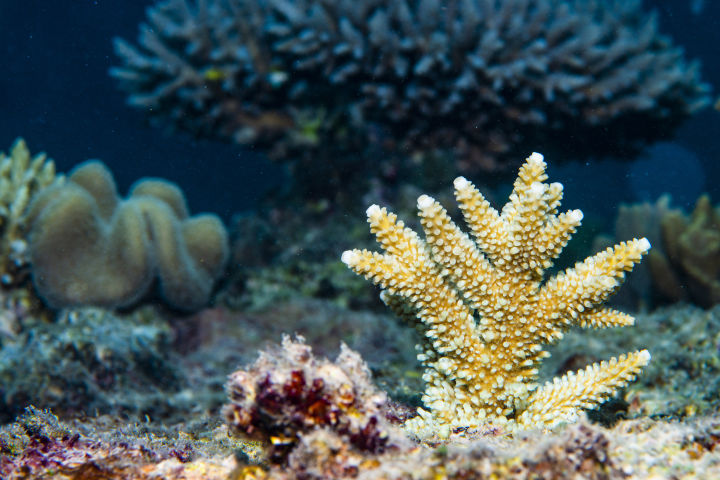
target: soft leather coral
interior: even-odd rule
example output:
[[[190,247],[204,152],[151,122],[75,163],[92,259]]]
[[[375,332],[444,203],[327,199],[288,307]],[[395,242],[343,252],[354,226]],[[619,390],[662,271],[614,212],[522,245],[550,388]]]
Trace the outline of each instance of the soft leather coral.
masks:
[[[215,281],[222,272],[228,257],[228,243],[226,230],[217,215],[206,214],[189,217],[182,191],[173,183],[158,179],[143,179],[134,184],[127,199],[119,199],[112,174],[100,161],[89,161],[78,166],[69,176],[66,183],[45,189],[30,206],[30,251],[34,283],[38,292],[49,305],[60,308],[81,305],[94,305],[116,308],[133,305],[148,295],[156,283],[161,298],[171,307],[183,310],[198,309],[207,303]]]

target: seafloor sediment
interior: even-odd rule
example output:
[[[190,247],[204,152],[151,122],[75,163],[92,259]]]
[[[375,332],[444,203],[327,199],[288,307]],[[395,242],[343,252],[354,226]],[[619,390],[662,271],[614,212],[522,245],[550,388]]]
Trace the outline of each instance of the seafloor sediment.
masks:
[[[2,478],[513,478],[713,478],[720,475],[720,417],[717,413],[720,330],[720,308],[705,311],[691,306],[676,306],[637,316],[636,327],[579,334],[568,333],[544,366],[543,375],[549,377],[633,346],[650,349],[653,361],[637,381],[586,420],[548,432],[530,432],[508,436],[498,432],[456,432],[447,443],[420,444],[410,442],[378,452],[354,451],[330,430],[300,436],[300,444],[283,464],[267,458],[268,445],[231,436],[221,417],[220,406],[227,401],[221,387],[230,371],[255,359],[258,347],[280,341],[283,332],[305,333],[317,356],[334,357],[341,339],[368,360],[374,383],[389,393],[394,405],[416,405],[421,386],[414,363],[413,332],[386,314],[353,312],[328,301],[295,299],[249,314],[218,307],[198,313],[194,318],[177,319],[155,313],[122,317],[101,315],[92,310],[79,310],[64,321],[35,328],[36,355],[3,346],[3,355],[23,355],[24,371],[8,371],[8,365],[21,365],[3,358],[3,392],[20,391],[36,405],[2,428],[0,470]],[[99,351],[90,352],[81,335],[100,336],[100,327],[126,341],[94,343]],[[85,392],[84,402],[95,407],[87,411],[72,400],[80,390]],[[147,375],[161,367],[170,374],[164,383]],[[93,365],[88,358],[105,358],[106,366]],[[129,347],[130,332],[143,332]],[[172,341],[163,338],[172,331]],[[42,388],[29,389],[33,382]]]

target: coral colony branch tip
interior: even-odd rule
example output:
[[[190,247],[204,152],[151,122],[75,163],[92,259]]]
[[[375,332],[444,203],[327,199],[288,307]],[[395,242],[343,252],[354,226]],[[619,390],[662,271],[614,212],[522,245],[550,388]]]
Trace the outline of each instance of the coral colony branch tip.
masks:
[[[445,438],[458,429],[500,427],[507,431],[535,428],[550,428],[576,419],[580,409],[593,408],[612,396],[616,390],[630,382],[651,359],[647,350],[633,352],[567,374],[538,387],[538,363],[549,355],[541,345],[556,342],[570,326],[601,328],[634,324],[633,316],[602,306],[620,285],[625,276],[651,247],[646,238],[627,241],[601,252],[543,282],[543,275],[570,239],[584,216],[577,210],[557,214],[563,191],[561,183],[546,183],[544,156],[533,152],[521,168],[509,201],[498,213],[472,184],[461,176],[454,181],[456,197],[473,238],[461,231],[438,202],[425,194],[418,198],[419,215],[426,236],[424,241],[393,214],[375,204],[367,209],[369,227],[386,253],[354,250],[344,251],[341,260],[354,271],[382,287],[382,300],[399,316],[415,324],[425,336],[418,357],[425,367],[424,406],[405,426],[421,438],[435,434]]]

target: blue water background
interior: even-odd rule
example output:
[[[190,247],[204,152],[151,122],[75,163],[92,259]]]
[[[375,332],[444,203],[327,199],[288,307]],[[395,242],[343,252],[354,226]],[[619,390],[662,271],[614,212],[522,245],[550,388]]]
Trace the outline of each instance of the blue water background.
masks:
[[[142,113],[125,105],[125,96],[107,74],[108,68],[118,63],[112,51],[111,38],[119,36],[134,42],[149,1],[96,1],[0,0],[0,149],[5,150],[18,135],[25,137],[32,151],[48,151],[62,172],[87,158],[101,158],[111,167],[123,193],[137,177],[150,175],[166,177],[180,184],[185,191],[192,211],[214,211],[227,219],[235,212],[253,209],[267,189],[276,188],[282,177],[278,168],[250,150],[219,142],[197,141],[184,134],[169,135],[146,125]],[[715,203],[720,203],[720,112],[709,109],[689,120],[681,129],[671,144],[656,145],[633,163],[605,160],[559,165],[555,159],[549,158],[551,179],[562,182],[566,188],[565,206],[612,217],[620,201],[634,201],[655,197],[663,191],[672,191],[677,202],[689,206],[700,191],[710,191]],[[646,0],[646,6],[660,11],[661,31],[671,35],[677,44],[684,46],[690,58],[700,58],[703,63],[703,79],[714,86],[714,97],[720,95],[720,1],[706,0],[702,14],[692,14],[689,0]],[[534,147],[527,144],[528,154]]]

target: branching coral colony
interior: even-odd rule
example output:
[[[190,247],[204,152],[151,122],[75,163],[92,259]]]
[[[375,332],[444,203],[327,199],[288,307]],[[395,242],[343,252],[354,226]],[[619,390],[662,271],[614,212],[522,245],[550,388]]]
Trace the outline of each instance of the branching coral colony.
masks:
[[[567,374],[538,387],[536,382],[539,362],[549,355],[541,345],[557,341],[570,326],[604,327],[632,325],[634,317],[601,306],[651,246],[646,238],[620,243],[543,282],[543,274],[564,247],[583,218],[579,210],[557,214],[563,191],[561,183],[547,184],[543,156],[534,152],[520,169],[510,200],[498,213],[469,181],[461,176],[454,181],[456,199],[475,240],[459,230],[439,203],[425,194],[418,198],[419,215],[426,237],[425,241],[385,209],[373,204],[367,211],[370,228],[386,253],[355,250],[343,252],[342,259],[351,269],[383,287],[382,300],[398,315],[416,324],[425,336],[419,358],[426,368],[423,378],[427,386],[422,400],[429,411],[418,409],[419,415],[407,421],[406,427],[421,438],[435,433],[447,437],[454,429],[497,426],[509,431],[530,428],[549,428],[576,419],[579,409],[595,407],[614,394],[615,390],[629,383],[651,359],[647,350],[630,353]]]

